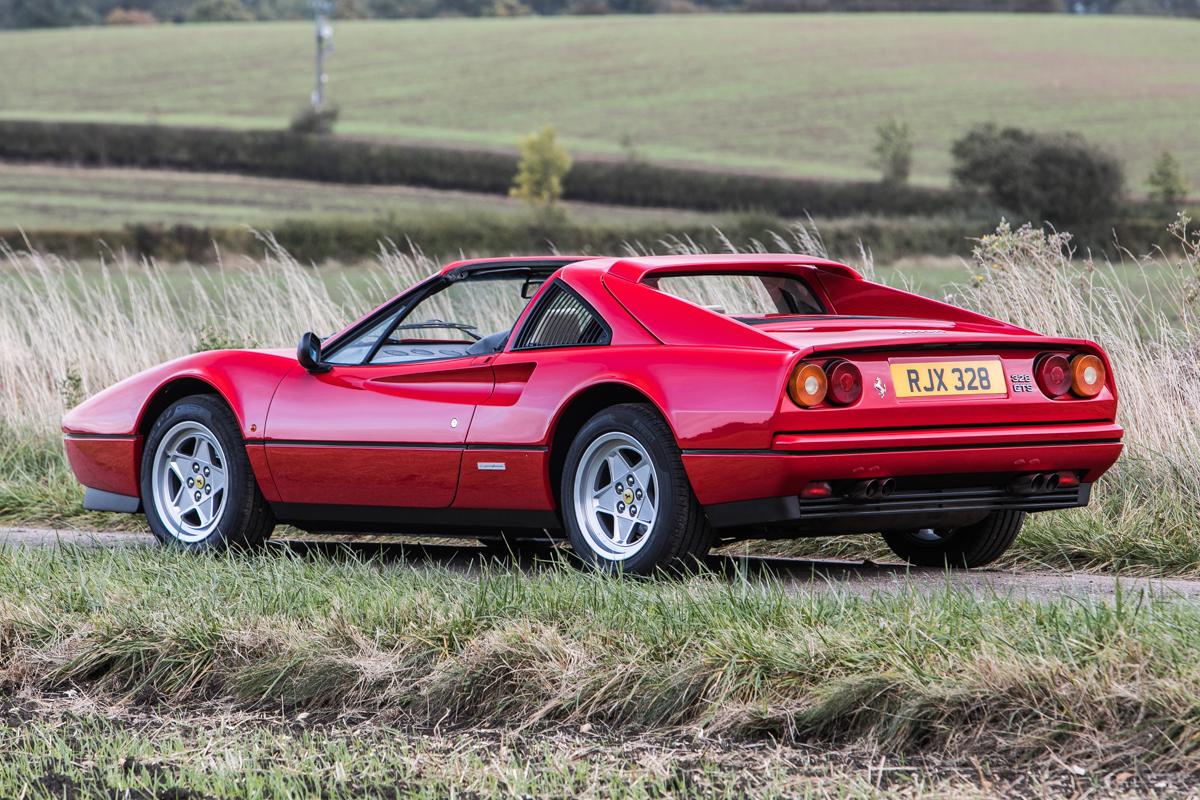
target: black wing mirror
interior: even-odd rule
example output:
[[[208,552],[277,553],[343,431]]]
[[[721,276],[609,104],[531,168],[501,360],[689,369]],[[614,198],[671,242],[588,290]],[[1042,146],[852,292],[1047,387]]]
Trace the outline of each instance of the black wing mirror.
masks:
[[[321,339],[312,331],[304,333],[300,340],[297,351],[297,360],[308,372],[314,374],[326,372],[330,369],[329,365],[322,362],[321,357]]]

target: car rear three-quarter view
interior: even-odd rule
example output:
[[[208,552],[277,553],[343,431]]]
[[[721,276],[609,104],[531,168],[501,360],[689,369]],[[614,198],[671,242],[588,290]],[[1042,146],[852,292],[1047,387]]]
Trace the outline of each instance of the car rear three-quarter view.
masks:
[[[1112,370],[1101,348],[1089,341],[1046,337],[968,311],[864,280],[851,267],[798,254],[632,258],[519,258],[456,262],[323,342],[306,333],[298,351],[216,351],[181,359],[137,375],[85,402],[63,420],[67,451],[91,509],[144,513],[161,541],[196,549],[261,543],[278,522],[311,530],[469,535],[518,545],[530,538],[565,538],[583,562],[640,573],[688,563],[716,544],[747,538],[882,534],[896,554],[916,565],[982,566],[1008,549],[1029,513],[1087,505],[1092,486],[1122,450]]]

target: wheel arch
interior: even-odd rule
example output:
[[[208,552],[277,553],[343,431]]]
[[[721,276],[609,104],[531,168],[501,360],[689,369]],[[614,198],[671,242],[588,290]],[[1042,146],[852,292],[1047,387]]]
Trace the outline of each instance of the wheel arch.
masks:
[[[548,475],[550,488],[558,506],[558,494],[561,484],[567,453],[575,437],[589,419],[606,408],[625,403],[643,404],[653,409],[664,421],[675,437],[674,430],[666,414],[644,391],[630,384],[617,382],[604,382],[589,386],[572,397],[562,408],[553,424],[549,439]]]
[[[154,392],[144,405],[137,423],[136,432],[144,442],[157,419],[175,402],[185,397],[195,395],[207,395],[217,397],[236,417],[237,414],[229,400],[210,382],[194,376],[180,376],[167,381]]]

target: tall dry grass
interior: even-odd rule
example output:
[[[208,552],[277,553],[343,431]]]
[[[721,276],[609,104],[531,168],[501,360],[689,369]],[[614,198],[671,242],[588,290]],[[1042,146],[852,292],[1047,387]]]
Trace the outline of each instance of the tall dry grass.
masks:
[[[438,268],[435,260],[384,249],[366,278],[331,282],[317,269],[301,265],[268,240],[261,260],[240,259],[216,269],[168,267],[116,258],[88,267],[36,252],[3,251],[0,258],[0,428],[9,444],[20,439],[24,447],[0,447],[0,517],[23,518],[72,513],[76,489],[52,448],[61,413],[77,401],[141,369],[196,350],[224,345],[291,346],[303,330],[331,331]],[[1127,450],[1120,463],[1098,488],[1091,508],[1033,517],[1012,556],[1017,559],[1125,570],[1191,573],[1200,571],[1200,334],[1200,237],[1182,218],[1172,227],[1179,243],[1175,253],[1128,254],[1123,265],[1098,262],[1071,252],[1070,236],[1004,225],[978,242],[969,266],[975,278],[948,297],[953,302],[1040,332],[1094,338],[1112,357],[1121,399],[1120,420],[1127,430]],[[751,245],[754,250],[788,250],[825,255],[820,237],[803,225],[785,235]],[[878,552],[876,540],[861,537],[804,544],[805,552],[872,554]],[[1169,273],[1169,279],[1144,282],[1160,288],[1147,297],[1135,294],[1122,276],[1132,268]],[[698,253],[695,242],[673,238],[650,247],[628,246],[628,252]],[[857,266],[870,275],[873,266],[866,251]]]
[[[39,252],[4,249],[0,256],[0,424],[12,429],[55,430],[65,410],[82,399],[138,371],[199,350],[228,346],[293,347],[301,332],[312,330],[327,334],[407,286],[436,271],[437,263],[425,257],[401,255],[393,250],[383,250],[367,280],[342,284],[335,293],[315,268],[303,266],[268,240],[262,260],[239,259],[215,268],[169,266],[117,256],[86,266]]]

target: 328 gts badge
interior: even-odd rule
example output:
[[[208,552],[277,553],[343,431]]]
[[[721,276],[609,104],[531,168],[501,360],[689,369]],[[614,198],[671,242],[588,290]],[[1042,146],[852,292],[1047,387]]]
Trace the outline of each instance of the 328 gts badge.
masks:
[[[1009,374],[1013,393],[1031,393],[1034,389],[1032,376],[1029,374]]]

